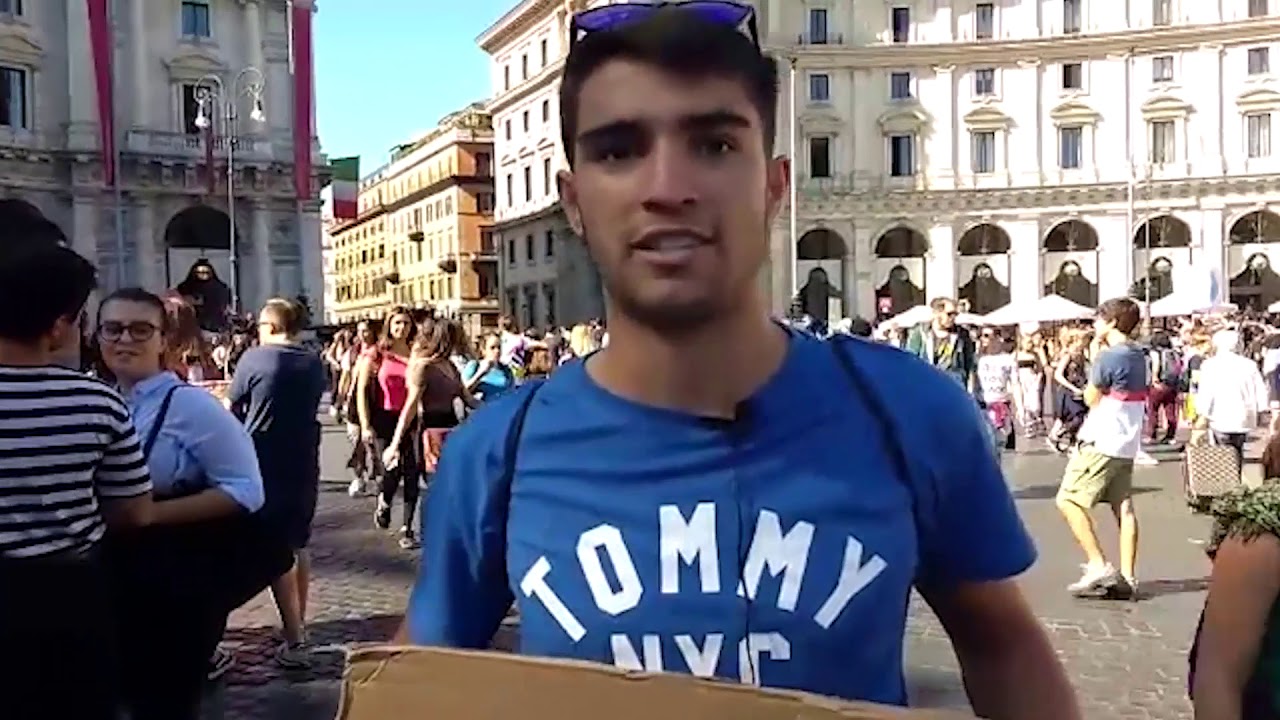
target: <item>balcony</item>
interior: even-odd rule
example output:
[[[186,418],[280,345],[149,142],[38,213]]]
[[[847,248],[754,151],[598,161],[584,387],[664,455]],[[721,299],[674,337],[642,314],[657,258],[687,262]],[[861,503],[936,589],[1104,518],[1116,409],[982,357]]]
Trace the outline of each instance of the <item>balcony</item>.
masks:
[[[796,45],[845,45],[843,34],[827,32],[821,33],[808,32],[796,35]]]
[[[162,131],[133,129],[128,131],[122,151],[126,152],[152,156],[199,160],[206,156],[205,135]],[[289,132],[266,135],[242,135],[230,138],[220,135],[213,136],[213,150],[215,157],[225,157],[228,144],[236,157],[247,162],[270,162],[293,163],[293,138]],[[325,164],[328,160],[321,151],[318,141],[312,141],[312,161],[317,166]]]
[[[52,134],[20,128],[14,128],[6,126],[0,126],[0,148],[11,148],[37,152],[63,150],[66,146],[66,137],[65,133]]]

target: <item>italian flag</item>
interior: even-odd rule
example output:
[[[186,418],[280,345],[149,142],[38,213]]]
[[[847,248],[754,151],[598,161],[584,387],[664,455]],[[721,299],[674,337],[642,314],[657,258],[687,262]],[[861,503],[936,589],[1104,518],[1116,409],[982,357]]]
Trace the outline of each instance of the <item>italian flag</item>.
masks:
[[[333,200],[332,209],[334,218],[340,220],[354,219],[358,216],[359,156],[331,160],[332,174],[331,184]]]

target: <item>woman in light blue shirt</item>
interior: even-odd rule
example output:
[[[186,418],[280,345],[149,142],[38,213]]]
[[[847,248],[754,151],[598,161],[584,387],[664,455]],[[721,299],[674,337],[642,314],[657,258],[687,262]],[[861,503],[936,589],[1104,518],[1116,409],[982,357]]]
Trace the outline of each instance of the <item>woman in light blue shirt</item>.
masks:
[[[480,400],[488,401],[515,387],[517,382],[515,373],[511,366],[502,360],[502,351],[501,338],[496,334],[486,334],[481,341],[481,359],[468,361],[462,371],[463,382],[467,391]]]
[[[125,672],[125,695],[134,720],[184,720],[197,717],[200,693],[209,659],[223,633],[228,614],[290,566],[274,549],[276,545],[252,517],[264,504],[264,489],[254,446],[243,426],[208,390],[185,383],[171,369],[171,315],[163,300],[141,289],[125,289],[108,296],[99,310],[97,332],[105,376],[115,382],[131,407],[151,475],[156,499],[154,527],[130,537],[119,550],[125,574],[119,611],[127,643]]]

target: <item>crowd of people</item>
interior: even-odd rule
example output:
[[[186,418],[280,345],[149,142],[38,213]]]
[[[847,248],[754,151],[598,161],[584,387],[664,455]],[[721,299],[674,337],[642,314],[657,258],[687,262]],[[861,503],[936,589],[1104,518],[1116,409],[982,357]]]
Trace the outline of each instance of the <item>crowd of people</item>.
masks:
[[[1071,590],[1137,594],[1138,519],[1133,504],[1133,469],[1147,441],[1176,440],[1178,423],[1191,422],[1190,436],[1240,450],[1268,407],[1263,368],[1240,351],[1258,328],[1231,318],[1193,319],[1164,336],[1145,326],[1138,303],[1125,297],[1102,302],[1090,326],[1019,334],[956,326],[956,303],[937,299],[931,321],[880,343],[814,335],[771,317],[758,281],[788,189],[788,160],[775,154],[779,64],[761,49],[751,5],[717,2],[603,5],[573,16],[559,102],[567,169],[557,175],[560,201],[574,233],[585,239],[609,297],[607,323],[530,336],[505,323],[473,344],[453,320],[405,309],[341,333],[321,354],[302,341],[307,312],[290,299],[268,301],[243,339],[202,337],[181,298],[122,288],[89,308],[97,272],[48,221],[0,221],[0,640],[19,660],[0,675],[5,717],[164,720],[197,718],[201,684],[228,661],[216,650],[230,611],[270,587],[284,626],[277,658],[284,665],[306,664],[307,552],[319,484],[319,407],[326,390],[353,439],[354,494],[374,489],[373,523],[391,531],[396,498],[402,501],[399,541],[422,556],[397,643],[486,649],[514,602],[520,611],[520,652],[707,676],[893,705],[907,704],[903,642],[912,592],[919,592],[946,629],[975,715],[1000,720],[1081,720],[1071,680],[1017,581],[1037,557],[993,448],[1043,433],[1068,457],[1056,503],[1086,556],[1084,574]],[[1190,661],[1195,715],[1203,720],[1274,720],[1279,709],[1280,483],[1267,482],[1213,499],[1212,581]],[[1121,529],[1119,569],[1100,550],[1089,510],[1108,503]],[[1265,475],[1280,476],[1280,445],[1273,438],[1264,456]]]

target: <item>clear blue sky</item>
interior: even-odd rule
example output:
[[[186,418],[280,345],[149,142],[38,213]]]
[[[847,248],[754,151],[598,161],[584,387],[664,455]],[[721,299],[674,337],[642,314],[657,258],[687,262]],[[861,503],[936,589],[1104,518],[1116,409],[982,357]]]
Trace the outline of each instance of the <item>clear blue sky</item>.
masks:
[[[389,148],[433,127],[442,116],[473,101],[486,99],[490,92],[487,56],[477,46],[474,39],[520,0],[321,0],[315,22],[315,41],[318,131],[325,151],[331,158],[361,155],[361,174],[366,174],[387,161]]]

